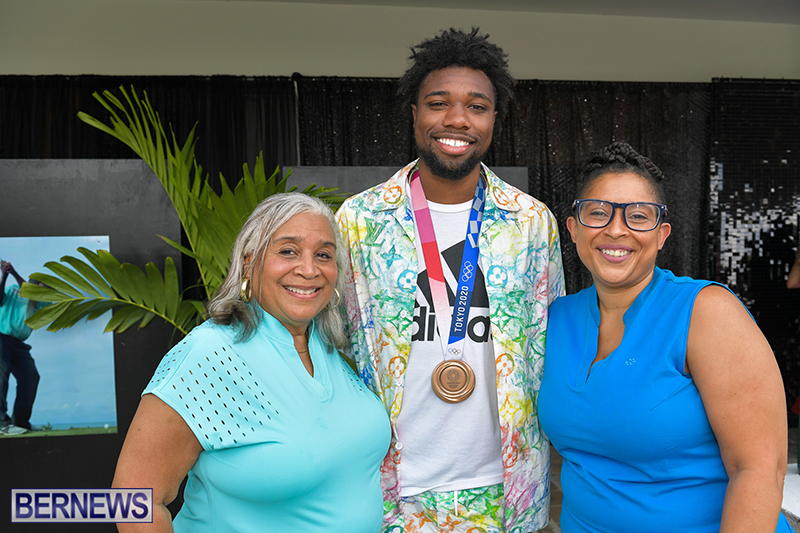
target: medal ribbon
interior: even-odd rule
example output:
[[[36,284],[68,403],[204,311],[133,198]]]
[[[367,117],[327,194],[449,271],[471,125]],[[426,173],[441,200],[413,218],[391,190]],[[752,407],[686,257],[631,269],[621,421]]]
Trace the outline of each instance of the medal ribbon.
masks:
[[[483,179],[479,178],[471,208],[457,284],[454,309],[451,317],[446,283],[443,272],[443,260],[439,251],[427,201],[419,177],[419,172],[415,169],[410,180],[410,193],[428,275],[437,323],[446,359],[459,358],[463,357],[463,349],[478,263],[479,251],[478,242],[486,196],[486,191]],[[445,344],[443,332],[449,332],[449,338]]]

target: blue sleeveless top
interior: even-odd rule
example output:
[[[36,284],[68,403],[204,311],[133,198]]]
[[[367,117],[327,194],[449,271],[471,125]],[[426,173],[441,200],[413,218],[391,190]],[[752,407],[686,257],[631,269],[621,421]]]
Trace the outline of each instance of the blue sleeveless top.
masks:
[[[642,291],[624,315],[625,331],[620,346],[605,359],[595,363],[600,317],[595,286],[559,299],[550,306],[544,376],[538,399],[539,420],[545,433],[563,458],[561,476],[563,499],[560,526],[565,533],[588,532],[642,533],[718,532],[728,478],[698,390],[685,370],[686,345],[694,301],[700,290],[713,282],[675,276],[670,272],[656,268],[650,284]],[[789,533],[793,531],[782,515],[776,531]]]

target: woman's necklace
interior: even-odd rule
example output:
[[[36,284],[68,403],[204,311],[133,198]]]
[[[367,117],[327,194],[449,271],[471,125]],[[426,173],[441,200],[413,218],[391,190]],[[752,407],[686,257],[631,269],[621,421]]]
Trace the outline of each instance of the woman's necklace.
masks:
[[[295,347],[297,352],[300,354],[309,352],[309,348],[308,344],[309,340],[309,335],[308,328],[304,333],[303,335],[306,346],[307,347],[303,350],[298,349],[296,345]],[[293,337],[300,337],[300,335],[294,336],[293,334]]]

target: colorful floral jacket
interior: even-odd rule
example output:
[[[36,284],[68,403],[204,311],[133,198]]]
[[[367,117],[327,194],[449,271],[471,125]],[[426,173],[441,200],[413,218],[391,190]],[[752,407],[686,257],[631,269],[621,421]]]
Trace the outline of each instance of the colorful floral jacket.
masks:
[[[565,293],[557,221],[544,204],[500,180],[491,170],[484,166],[488,187],[479,244],[489,302],[492,338],[496,357],[498,405],[501,431],[504,478],[506,532],[532,532],[547,525],[549,512],[549,444],[539,428],[536,405],[542,374],[549,303]],[[391,179],[347,200],[337,213],[338,225],[349,253],[351,271],[345,273],[347,318],[351,328],[352,354],[364,382],[380,397],[390,415],[393,429],[402,405],[404,376],[410,350],[418,270],[412,205],[403,185],[416,161],[397,172]],[[400,532],[404,526],[400,493],[402,444],[393,432],[392,445],[380,469],[384,494],[384,532]]]

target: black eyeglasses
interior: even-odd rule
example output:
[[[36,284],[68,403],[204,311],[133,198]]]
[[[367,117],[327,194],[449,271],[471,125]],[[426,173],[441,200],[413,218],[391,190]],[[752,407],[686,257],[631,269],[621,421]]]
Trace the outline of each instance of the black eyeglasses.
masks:
[[[643,202],[619,203],[595,199],[580,199],[573,202],[572,209],[576,212],[579,222],[586,227],[595,228],[602,228],[610,224],[617,209],[622,209],[625,223],[630,230],[645,232],[655,229],[667,213],[667,206],[662,204]]]

